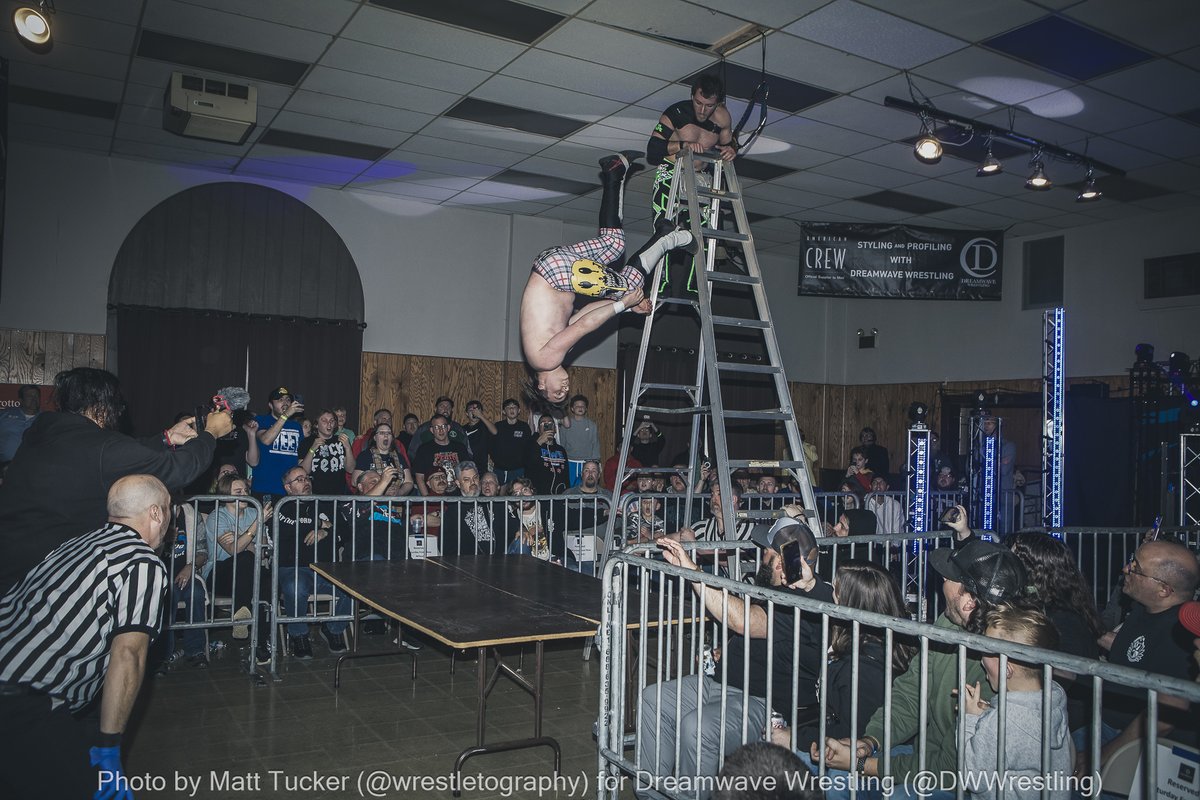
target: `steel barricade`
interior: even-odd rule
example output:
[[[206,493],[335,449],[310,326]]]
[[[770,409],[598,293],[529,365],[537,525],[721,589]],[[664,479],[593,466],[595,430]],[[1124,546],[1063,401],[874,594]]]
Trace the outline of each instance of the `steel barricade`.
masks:
[[[273,625],[307,626],[314,623],[330,625],[340,633],[342,623],[354,622],[350,599],[307,567],[308,563],[362,560],[394,560],[452,555],[504,554],[540,549],[515,545],[523,523],[518,509],[524,504],[531,512],[550,546],[545,557],[586,573],[595,575],[600,543],[597,530],[611,509],[606,496],[572,495],[487,498],[412,496],[400,497],[324,496],[284,496],[277,498],[272,511],[272,530],[276,546],[271,579],[272,597],[276,598]],[[277,672],[278,658],[272,657],[271,670]],[[327,605],[330,613],[320,613],[317,605]]]
[[[1177,737],[1196,725],[1200,685],[968,632],[954,625],[930,625],[755,586],[646,558],[632,552],[619,552],[609,559],[603,571],[597,797],[615,798],[631,786],[642,796],[680,798],[702,797],[722,785],[715,780],[724,759],[737,745],[773,736],[770,709],[775,708],[790,724],[786,733],[774,735],[794,749],[808,750],[801,736],[823,743],[837,731],[853,742],[869,731],[880,739],[863,775],[836,769],[827,761],[838,753],[819,748],[817,758],[803,759],[813,773],[778,776],[794,789],[823,789],[830,797],[906,787],[923,796],[939,786],[961,798],[966,793],[1040,792],[1043,798],[1075,792],[1095,798],[1102,788],[1129,794],[1129,785],[1117,786],[1112,761],[1075,776],[1073,737],[1079,740],[1088,765],[1099,765],[1104,734],[1101,722],[1115,698],[1124,697],[1147,714],[1140,758],[1144,797],[1156,789],[1160,754],[1157,720],[1175,725]],[[751,639],[734,637],[758,623],[767,666],[781,656],[798,665],[806,648],[824,654],[836,635],[841,644],[839,659],[820,658],[815,688],[816,722],[802,725],[804,711],[794,702],[805,696],[798,669],[790,672],[791,687],[780,687],[770,667],[752,674]],[[967,712],[967,687],[986,679],[980,657],[995,659],[996,699],[978,715]],[[1009,665],[1043,682],[1035,697],[1009,689]],[[1066,696],[1050,685],[1070,680],[1089,703],[1072,722]],[[717,620],[713,636],[694,620],[699,608],[696,587],[705,593],[709,618]],[[702,656],[706,642],[722,645],[721,662],[706,674]],[[1200,755],[1172,740],[1166,757],[1198,760]],[[842,682],[849,669],[848,697],[830,693],[834,669]],[[741,670],[730,669],[731,647],[743,650]],[[737,543],[703,543],[702,547],[735,550],[745,546]],[[1180,713],[1159,696],[1193,707]],[[880,666],[864,654],[882,653]],[[754,611],[742,597],[761,603]]]
[[[175,518],[182,519],[183,531],[177,530],[167,563],[170,576],[170,600],[164,633],[171,640],[170,649],[174,651],[176,633],[184,640],[186,656],[188,644],[203,647],[205,658],[211,652],[208,642],[192,638],[197,635],[207,639],[207,631],[216,628],[231,628],[244,624],[249,628],[247,667],[253,677],[257,672],[255,645],[258,641],[260,621],[256,610],[265,599],[261,597],[261,587],[265,581],[264,562],[269,559],[270,541],[261,535],[263,514],[261,502],[250,496],[196,495],[175,504]],[[231,517],[235,521],[232,547],[251,526],[254,534],[240,552],[250,550],[252,557],[249,564],[234,555],[218,558],[218,549],[228,553],[226,531],[218,530],[219,520]],[[246,605],[251,611],[250,620],[234,619],[241,605]],[[221,585],[229,584],[231,592],[217,595],[218,577]],[[228,608],[229,618],[216,618],[217,607]],[[249,599],[243,596],[247,580],[252,581]],[[230,568],[221,567],[218,575],[218,563],[232,561]],[[247,569],[251,571],[258,579],[244,577]],[[205,560],[196,568],[197,557]],[[181,579],[185,584],[182,588],[177,584]],[[181,577],[185,569],[189,577]]]

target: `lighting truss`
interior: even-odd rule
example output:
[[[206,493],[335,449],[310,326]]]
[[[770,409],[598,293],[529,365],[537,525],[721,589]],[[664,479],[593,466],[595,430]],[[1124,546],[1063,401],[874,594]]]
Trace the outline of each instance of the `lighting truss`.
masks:
[[[971,417],[971,478],[973,518],[973,526],[984,531],[995,532],[999,499],[999,448],[1002,432],[1002,419],[991,415]],[[983,429],[983,422],[990,419],[996,422],[995,432],[989,436]]]
[[[1179,523],[1180,527],[1200,526],[1200,433],[1182,433],[1180,437]]]
[[[938,109],[928,103],[918,103],[887,95],[884,100],[885,107],[893,108],[913,114],[922,120],[944,123],[958,128],[972,136],[983,136],[995,141],[1008,141],[1062,162],[1084,165],[1093,170],[1116,176],[1125,176],[1125,171],[1091,157],[1085,153],[1079,153],[1016,131]]]
[[[908,480],[906,486],[906,505],[910,530],[915,533],[928,532],[930,524],[930,431],[923,423],[916,423],[908,429]],[[905,598],[917,620],[925,620],[923,539],[914,538],[909,549],[903,552],[903,581]]]
[[[1043,433],[1042,439],[1043,503],[1043,526],[1056,530],[1063,526],[1063,487],[1065,420],[1064,331],[1065,322],[1064,308],[1058,307],[1044,311],[1043,320]]]

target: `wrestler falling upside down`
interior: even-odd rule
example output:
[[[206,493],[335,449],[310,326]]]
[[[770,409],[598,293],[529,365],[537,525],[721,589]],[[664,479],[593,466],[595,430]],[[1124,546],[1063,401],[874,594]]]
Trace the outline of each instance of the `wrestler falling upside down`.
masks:
[[[619,264],[626,246],[621,220],[625,179],[631,171],[628,157],[618,154],[601,159],[602,195],[598,236],[575,244],[550,248],[538,255],[524,291],[521,308],[521,339],[526,361],[531,373],[527,388],[555,407],[564,404],[570,393],[569,375],[563,365],[567,353],[580,339],[627,309],[643,315],[652,310],[643,288],[659,260],[670,250],[681,247],[694,249],[691,231],[675,229],[674,221],[660,220],[652,237],[618,270],[610,265]],[[575,295],[597,299],[574,312]]]

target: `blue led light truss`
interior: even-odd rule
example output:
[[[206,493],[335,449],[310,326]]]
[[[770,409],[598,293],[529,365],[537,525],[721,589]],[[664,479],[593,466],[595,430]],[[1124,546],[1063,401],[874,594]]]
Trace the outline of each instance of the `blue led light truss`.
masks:
[[[982,527],[988,531],[995,531],[995,522],[997,482],[997,447],[999,436],[999,428],[993,435],[983,435],[982,470]]]
[[[1065,329],[1064,308],[1046,309],[1043,318],[1043,497],[1043,524],[1049,528],[1061,528],[1063,524],[1063,485],[1064,463],[1065,405],[1064,339]]]
[[[929,469],[930,433],[928,429],[922,426],[909,429],[908,450],[909,455],[908,468],[909,476],[907,498],[907,506],[910,530],[917,533],[929,531],[930,476]]]

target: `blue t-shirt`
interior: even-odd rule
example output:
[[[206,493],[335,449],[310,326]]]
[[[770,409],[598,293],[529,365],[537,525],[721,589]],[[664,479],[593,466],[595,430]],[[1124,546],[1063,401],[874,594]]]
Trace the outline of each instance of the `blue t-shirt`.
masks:
[[[286,493],[282,484],[282,477],[287,470],[298,465],[299,459],[299,446],[303,437],[303,432],[299,423],[289,419],[284,425],[273,443],[269,446],[262,445],[260,440],[260,463],[253,468],[253,493],[260,496],[266,494],[280,496]],[[276,418],[271,415],[261,415],[256,418],[260,431],[268,430],[275,424]]]
[[[235,532],[235,538],[245,532],[257,518],[257,509],[253,506],[240,503],[235,517],[235,509],[222,503],[205,519],[205,534],[209,555],[209,560],[202,569],[203,577],[208,578],[215,563],[229,559],[233,556],[217,543],[218,537],[227,532]]]

